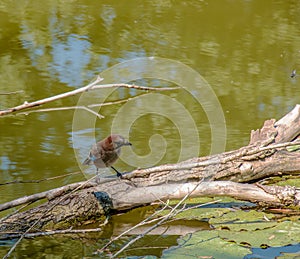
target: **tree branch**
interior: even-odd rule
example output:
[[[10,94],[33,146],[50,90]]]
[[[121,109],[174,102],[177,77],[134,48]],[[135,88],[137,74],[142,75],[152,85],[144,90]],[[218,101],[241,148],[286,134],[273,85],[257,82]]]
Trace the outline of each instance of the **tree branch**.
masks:
[[[114,101],[104,103],[94,104],[90,104],[86,106],[72,106],[60,107],[46,108],[42,109],[30,110],[17,113],[20,115],[27,115],[33,113],[45,112],[58,111],[71,110],[80,109],[84,109],[88,108],[90,110],[95,107],[102,107],[106,106],[119,104],[128,102],[129,101],[137,98],[141,96],[142,95],[138,95],[138,96],[128,98]],[[104,118],[104,116],[94,112],[93,110],[92,113],[93,113],[101,119],[102,118]]]
[[[120,88],[118,87],[131,88],[136,89],[143,90],[162,91],[179,89],[179,87],[167,87],[163,88],[153,87],[148,87],[126,84],[113,84],[99,85],[97,84],[103,80],[104,79],[98,76],[98,78],[93,82],[84,87],[71,91],[54,96],[39,100],[38,101],[30,102],[25,101],[23,104],[4,110],[0,110],[0,116],[2,116],[18,111],[25,109],[31,108],[45,104],[51,102],[68,97],[73,96],[86,91],[98,89],[111,88]],[[90,113],[92,111],[91,110],[83,106],[78,107],[82,109],[88,109]]]

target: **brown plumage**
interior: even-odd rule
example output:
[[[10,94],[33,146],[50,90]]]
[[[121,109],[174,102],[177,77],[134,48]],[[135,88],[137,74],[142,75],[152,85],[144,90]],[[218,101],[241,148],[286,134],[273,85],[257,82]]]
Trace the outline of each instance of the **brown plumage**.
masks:
[[[98,168],[110,167],[116,172],[118,177],[122,177],[122,174],[111,165],[115,163],[119,156],[121,151],[121,147],[124,146],[128,145],[132,145],[130,142],[120,135],[114,134],[111,135],[93,145],[90,151],[88,158],[87,157],[83,163],[85,165],[95,164],[98,173]]]

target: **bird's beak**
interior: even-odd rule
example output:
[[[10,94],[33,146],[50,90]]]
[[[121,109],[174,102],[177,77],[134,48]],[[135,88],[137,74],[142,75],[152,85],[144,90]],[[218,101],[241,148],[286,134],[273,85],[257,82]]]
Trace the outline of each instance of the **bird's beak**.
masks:
[[[116,145],[115,149],[121,148],[123,146],[132,146],[132,144],[128,141],[127,140],[122,143],[117,143],[117,147]]]

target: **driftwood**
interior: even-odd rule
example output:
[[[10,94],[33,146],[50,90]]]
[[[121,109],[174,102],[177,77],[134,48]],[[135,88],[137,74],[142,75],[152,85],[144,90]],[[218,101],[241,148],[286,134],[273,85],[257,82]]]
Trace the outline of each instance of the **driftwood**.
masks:
[[[262,185],[257,181],[273,176],[286,174],[291,175],[299,175],[300,169],[300,143],[299,139],[300,131],[300,105],[296,105],[293,110],[277,122],[273,119],[266,121],[260,130],[252,131],[249,145],[236,150],[206,157],[195,158],[176,164],[170,164],[144,169],[138,169],[124,175],[122,179],[103,179],[70,185],[46,192],[19,199],[0,206],[2,210],[18,205],[47,197],[47,202],[35,208],[22,212],[14,214],[0,221],[0,230],[3,237],[7,233],[33,232],[48,229],[67,229],[71,226],[78,226],[94,219],[101,223],[112,213],[133,208],[138,206],[150,204],[156,201],[165,201],[169,199],[180,199],[189,194],[190,197],[209,196],[226,196],[261,204],[270,207],[287,207],[300,208],[300,190],[291,186],[272,186]]]

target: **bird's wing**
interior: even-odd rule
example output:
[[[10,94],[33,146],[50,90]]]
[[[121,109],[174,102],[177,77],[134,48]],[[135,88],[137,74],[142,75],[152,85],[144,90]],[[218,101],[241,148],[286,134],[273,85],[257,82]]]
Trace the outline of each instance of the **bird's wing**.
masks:
[[[102,157],[102,151],[101,153],[102,149],[98,146],[96,145],[98,144],[94,144],[91,149],[89,153],[89,156],[84,160],[83,164],[86,165],[92,164],[94,161]]]

